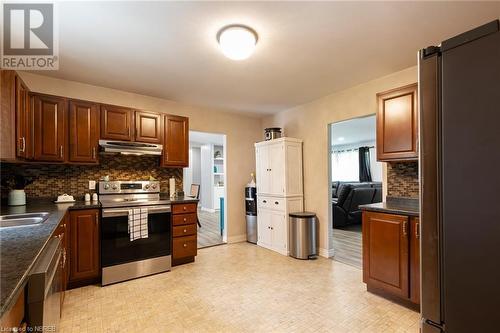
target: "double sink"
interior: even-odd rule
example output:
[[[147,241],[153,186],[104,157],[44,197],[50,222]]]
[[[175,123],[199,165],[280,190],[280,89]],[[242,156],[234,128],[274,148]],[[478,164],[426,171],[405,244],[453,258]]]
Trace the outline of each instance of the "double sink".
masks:
[[[6,215],[0,216],[0,228],[11,227],[38,225],[44,223],[47,219],[50,213],[46,212],[37,212],[35,213],[29,213]]]

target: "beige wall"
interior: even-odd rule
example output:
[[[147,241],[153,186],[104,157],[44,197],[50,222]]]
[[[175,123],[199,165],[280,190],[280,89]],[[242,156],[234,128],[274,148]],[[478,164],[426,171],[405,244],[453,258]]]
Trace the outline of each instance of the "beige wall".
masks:
[[[263,128],[273,126],[282,127],[286,136],[299,138],[304,140],[303,152],[304,168],[304,181],[305,209],[317,213],[320,223],[320,254],[324,256],[331,255],[331,241],[332,229],[329,225],[328,170],[328,132],[327,125],[331,123],[375,113],[377,109],[376,100],[376,93],[412,83],[417,82],[417,70],[415,66],[407,69],[324,97],[306,104],[289,109],[263,119]]]
[[[226,134],[227,150],[227,221],[228,241],[230,242],[246,240],[244,194],[244,188],[250,177],[250,173],[255,171],[255,156],[253,143],[262,139],[261,122],[259,118],[216,110],[190,106],[167,100],[101,87],[70,81],[63,80],[22,72],[21,77],[32,91],[68,97],[136,108],[144,110],[155,111],[190,117],[190,130]]]

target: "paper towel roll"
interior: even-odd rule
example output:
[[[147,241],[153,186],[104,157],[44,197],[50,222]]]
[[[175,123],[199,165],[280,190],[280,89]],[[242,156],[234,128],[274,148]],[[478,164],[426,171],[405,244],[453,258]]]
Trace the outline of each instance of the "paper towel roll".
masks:
[[[171,179],[170,177],[169,184],[169,189],[170,197],[173,198],[175,197],[175,179],[173,176]]]

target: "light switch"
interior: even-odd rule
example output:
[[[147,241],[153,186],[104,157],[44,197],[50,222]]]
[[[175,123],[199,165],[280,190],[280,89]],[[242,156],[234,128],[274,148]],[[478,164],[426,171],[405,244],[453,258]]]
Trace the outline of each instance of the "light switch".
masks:
[[[96,186],[96,182],[92,180],[90,180],[89,183],[89,189],[91,190],[95,190]]]

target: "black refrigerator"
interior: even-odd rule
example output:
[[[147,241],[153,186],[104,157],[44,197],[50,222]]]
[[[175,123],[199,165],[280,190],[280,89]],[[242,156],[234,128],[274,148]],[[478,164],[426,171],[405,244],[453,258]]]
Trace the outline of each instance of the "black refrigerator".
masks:
[[[423,49],[419,53],[420,141],[421,267],[421,308],[423,333],[439,332],[458,333],[500,332],[500,42],[499,21],[497,20],[442,42],[440,46]]]

